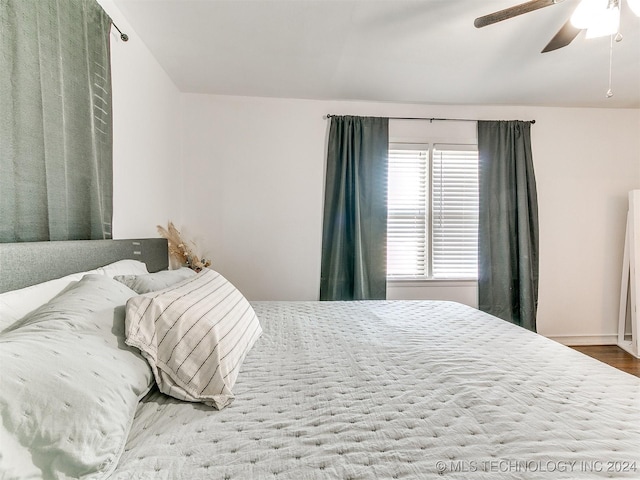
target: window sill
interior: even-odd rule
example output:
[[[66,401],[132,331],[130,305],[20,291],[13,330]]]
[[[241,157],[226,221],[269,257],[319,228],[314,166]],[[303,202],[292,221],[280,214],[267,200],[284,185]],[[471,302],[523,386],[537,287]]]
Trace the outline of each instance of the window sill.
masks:
[[[416,278],[387,278],[387,285],[391,287],[473,287],[477,285],[477,279],[463,279],[459,278],[451,279]]]

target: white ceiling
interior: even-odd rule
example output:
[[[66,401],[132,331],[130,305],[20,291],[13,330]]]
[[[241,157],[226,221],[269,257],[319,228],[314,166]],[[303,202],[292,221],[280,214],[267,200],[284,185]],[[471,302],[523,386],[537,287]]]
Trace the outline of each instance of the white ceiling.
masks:
[[[539,53],[571,14],[578,0],[570,0],[480,29],[473,27],[475,17],[515,5],[524,0],[256,0],[114,0],[118,7],[181,91],[218,94],[341,100],[359,100],[443,104],[490,104],[640,108],[640,22],[623,0],[621,29],[624,39],[613,48],[613,97],[607,100],[610,37],[586,40],[582,32],[568,47],[544,54]]]

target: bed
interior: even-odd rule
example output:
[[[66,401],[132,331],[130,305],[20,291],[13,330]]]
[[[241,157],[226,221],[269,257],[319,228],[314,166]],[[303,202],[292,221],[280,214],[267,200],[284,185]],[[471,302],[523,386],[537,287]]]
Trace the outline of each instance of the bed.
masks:
[[[5,367],[19,332],[35,326],[11,323],[0,332],[0,351],[3,357],[1,405],[3,418],[0,478],[221,479],[439,479],[640,478],[640,380],[543,337],[466,306],[449,302],[415,301],[364,301],[360,302],[250,302],[263,331],[246,352],[233,385],[232,401],[218,409],[200,401],[184,401],[161,392],[145,361],[137,355],[131,376],[122,367],[110,373],[129,385],[116,395],[120,383],[107,380],[109,373],[89,366],[88,357],[74,363],[78,376],[87,375],[87,384],[58,376],[52,385],[75,389],[67,403],[72,404],[75,398],[109,386],[99,398],[90,398],[77,409],[49,399],[36,423],[27,407],[7,405],[13,400],[4,388],[30,379],[24,358]],[[74,459],[85,466],[71,474],[62,453],[70,439],[55,439],[55,428],[39,426],[66,414],[71,421],[88,414],[90,421],[77,420],[88,445],[98,445],[108,453],[83,450]],[[23,280],[13,246],[2,245],[0,255],[4,290],[40,279]],[[120,341],[100,337],[102,343],[120,349],[102,363],[107,371],[121,354],[133,361],[136,350]],[[109,307],[109,319],[114,318],[113,333],[100,331],[100,335],[123,334],[119,325],[130,312],[122,303]],[[31,441],[40,434],[39,454],[26,452],[14,430],[29,427]],[[129,397],[127,406],[102,419],[100,408],[110,394],[116,402]],[[159,243],[142,249],[159,252],[150,270],[166,269],[166,244]],[[110,274],[126,272],[126,265],[87,278],[107,289],[112,288]],[[77,258],[95,257],[83,252],[86,245],[65,242],[57,247]],[[115,256],[141,259],[136,241],[129,241]],[[14,395],[34,395],[38,385],[49,381],[39,372],[38,382],[28,382]],[[163,295],[154,291],[126,299]],[[147,385],[133,389],[136,378]],[[114,240],[99,249],[112,250]],[[61,375],[54,364],[49,375]],[[175,283],[183,285],[200,275]],[[47,282],[57,275],[49,270]],[[0,295],[0,314],[5,295]]]

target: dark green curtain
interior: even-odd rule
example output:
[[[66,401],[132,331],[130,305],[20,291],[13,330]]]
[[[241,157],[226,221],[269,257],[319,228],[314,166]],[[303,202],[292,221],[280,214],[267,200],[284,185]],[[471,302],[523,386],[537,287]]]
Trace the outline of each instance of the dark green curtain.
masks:
[[[479,177],[480,203],[479,212],[479,279],[478,283],[479,309],[536,332],[536,316],[538,297],[538,259],[539,241],[537,195],[531,146],[530,122],[516,121],[478,121]]]
[[[109,36],[111,21],[95,0],[0,0],[0,242],[111,238],[112,196],[112,148],[111,85]]]
[[[320,295],[320,300],[358,300],[386,298],[386,243],[387,209],[388,145],[388,118],[335,116],[331,118],[328,145],[326,172]]]

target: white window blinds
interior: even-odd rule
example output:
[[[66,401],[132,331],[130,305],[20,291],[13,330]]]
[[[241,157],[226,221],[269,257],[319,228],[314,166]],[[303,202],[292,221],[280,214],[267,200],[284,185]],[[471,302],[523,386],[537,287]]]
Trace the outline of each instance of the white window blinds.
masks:
[[[478,153],[475,147],[435,145],[433,149],[432,236],[432,277],[437,278],[477,278],[478,195]]]
[[[413,148],[407,145],[399,149],[389,149],[387,240],[387,276],[424,276],[428,273],[426,260],[427,256],[428,176],[428,152],[424,146]]]
[[[396,144],[390,146],[389,155],[387,252],[387,273],[389,277],[420,278],[477,278],[478,179],[478,157],[476,146],[452,145],[418,145]]]

